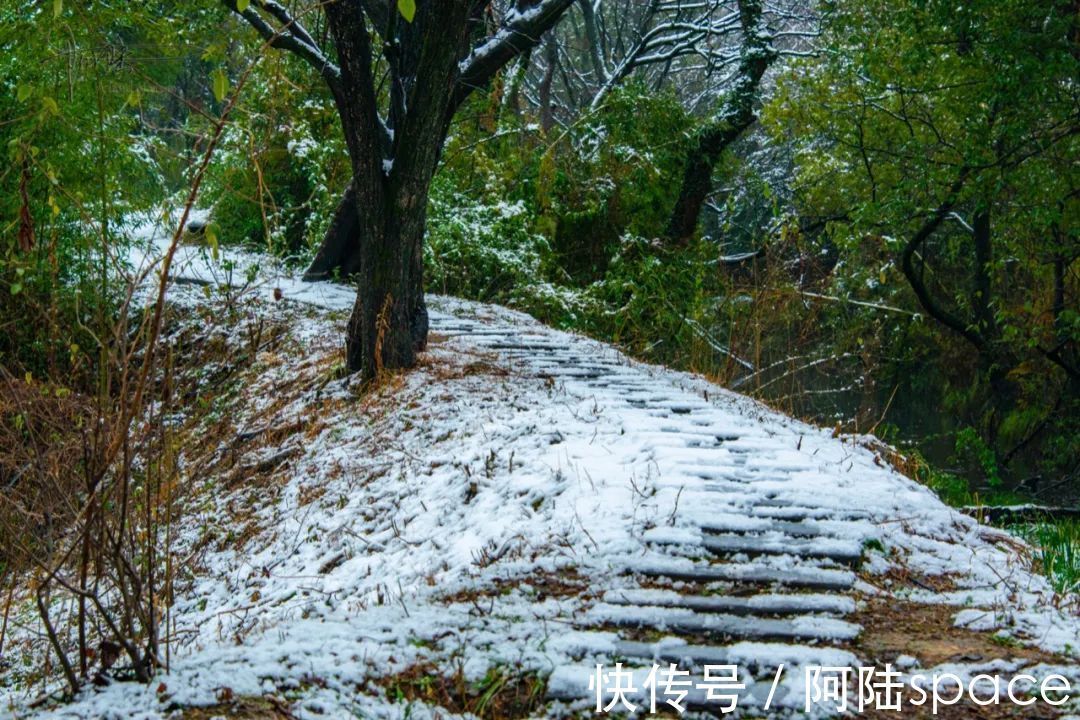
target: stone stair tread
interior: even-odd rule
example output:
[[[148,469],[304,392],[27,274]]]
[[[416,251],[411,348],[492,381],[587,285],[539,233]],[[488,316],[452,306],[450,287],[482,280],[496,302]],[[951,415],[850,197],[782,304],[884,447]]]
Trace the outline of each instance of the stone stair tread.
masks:
[[[709,533],[705,535],[700,544],[708,551],[721,554],[733,554],[740,553],[752,556],[767,554],[789,555],[812,558],[824,558],[847,564],[854,564],[861,560],[862,549],[859,543],[848,540],[829,538],[802,539],[781,536],[733,535],[718,535]]]
[[[765,518],[748,518],[744,516],[738,516],[728,520],[717,518],[696,523],[704,533],[721,533],[726,534],[775,532],[790,536],[812,538],[826,538],[841,535],[857,538],[859,543],[873,536],[872,527],[867,524],[856,521],[845,521],[825,522],[812,520],[794,521]]]
[[[854,640],[861,630],[860,626],[837,618],[813,615],[800,615],[789,618],[767,618],[750,615],[736,615],[720,613],[700,613],[689,609],[664,606],[631,606],[601,603],[590,608],[580,622],[595,625],[602,623],[626,627],[653,628],[661,631],[759,640],[764,639],[794,640],[803,639],[831,642]]]
[[[646,542],[661,546],[687,546],[691,548],[701,547],[718,554],[745,554],[750,556],[769,555],[788,555],[807,558],[819,558],[847,562],[857,562],[862,556],[862,538],[821,536],[811,538],[795,536],[766,527],[753,531],[745,530],[733,533],[682,526],[675,527],[659,526],[644,531],[642,537]]]
[[[855,574],[848,570],[805,566],[790,568],[782,568],[751,563],[731,564],[714,564],[696,563],[682,558],[669,557],[660,559],[629,558],[623,566],[627,571],[653,577],[667,577],[671,579],[699,582],[728,582],[761,585],[774,584],[815,589],[848,590],[854,585]]]
[[[782,662],[787,668],[802,665],[833,667],[847,667],[856,666],[858,661],[852,653],[846,650],[825,646],[788,643],[737,643],[726,645],[697,645],[671,639],[667,639],[654,643],[619,640],[614,643],[614,654],[623,658],[644,659],[659,663],[673,663],[700,667],[707,664],[735,664],[755,677],[765,676],[770,681],[777,666]]]
[[[620,605],[651,605],[661,607],[677,607],[702,612],[715,612],[733,615],[780,615],[806,613],[822,613],[845,614],[855,611],[854,599],[843,595],[812,593],[792,593],[788,594],[766,593],[748,596],[710,595],[688,595],[673,591],[653,588],[634,588],[607,591],[603,597],[604,602]]]

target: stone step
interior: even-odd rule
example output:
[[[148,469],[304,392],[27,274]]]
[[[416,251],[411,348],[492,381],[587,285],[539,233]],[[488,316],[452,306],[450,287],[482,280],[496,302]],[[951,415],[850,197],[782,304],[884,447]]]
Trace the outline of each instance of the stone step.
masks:
[[[752,557],[763,555],[788,555],[796,557],[826,559],[852,566],[858,564],[862,557],[862,549],[859,543],[848,540],[820,537],[808,540],[780,535],[723,535],[708,533],[703,538],[700,545],[712,553],[721,555],[734,554],[742,554]]]
[[[606,372],[592,371],[562,370],[546,368],[537,368],[536,373],[537,377],[552,378],[581,379],[584,380],[594,380],[602,378],[606,376]]]
[[[812,538],[828,538],[840,535],[858,537],[860,542],[872,536],[871,527],[865,523],[840,521],[825,524],[812,520],[795,521],[774,519],[737,517],[730,520],[718,519],[707,520],[697,523],[703,532],[717,534],[780,533],[790,536]]]
[[[517,351],[534,353],[546,351],[550,352],[565,351],[565,346],[557,344],[541,342],[504,341],[500,340],[494,341],[482,341],[477,344],[483,347],[494,350],[507,351]]]
[[[705,429],[697,421],[689,427],[673,424],[665,424],[660,426],[657,432],[669,435],[674,434],[689,437],[698,437],[713,438],[721,442],[729,442],[737,440],[744,437],[738,433],[716,429]]]
[[[702,613],[719,613],[741,616],[751,615],[766,616],[818,613],[842,615],[855,611],[855,603],[852,598],[842,595],[810,593],[776,594],[769,593],[749,596],[707,595],[687,595],[673,591],[650,588],[610,590],[603,597],[604,602],[617,605],[650,605],[660,607],[684,608]]]
[[[817,507],[810,507],[792,504],[786,504],[759,502],[747,510],[752,517],[767,518],[797,522],[808,520],[839,520],[843,521],[871,519],[868,513],[857,511],[849,511]]]
[[[741,472],[757,480],[766,480],[787,482],[793,479],[792,474],[812,470],[808,467],[784,469],[766,465],[754,464],[752,455],[734,451],[724,446],[719,446],[713,450],[723,450],[730,459],[730,463],[738,464]],[[704,475],[712,473],[723,473],[726,468],[706,459],[695,459],[691,456],[684,456],[684,459],[678,460],[674,463],[681,471],[698,473]]]
[[[602,603],[591,607],[577,623],[588,627],[602,624],[622,627],[655,629],[659,631],[714,638],[758,640],[814,640],[824,642],[845,642],[855,639],[861,630],[860,626],[837,618],[812,615],[800,615],[790,618],[769,618],[752,615],[736,615],[720,613],[701,613],[682,608],[655,606],[630,606]]]
[[[722,439],[716,436],[709,438],[698,437],[698,438],[686,439],[683,447],[696,449],[727,450]]]
[[[725,492],[733,486],[745,486],[754,482],[754,480],[736,472],[711,473],[689,472],[688,476],[702,482],[697,487],[706,492],[716,491]],[[677,478],[672,478],[671,484],[677,484]]]
[[[839,591],[849,590],[854,585],[855,575],[848,570],[810,567],[782,568],[750,563],[738,564],[716,564],[696,563],[685,559],[669,558],[655,560],[631,558],[623,564],[625,571],[652,577],[665,577],[670,579],[697,582],[726,582],[757,585],[778,585],[790,587]]]
[[[694,547],[701,547],[716,555],[733,555],[738,554],[754,557],[773,555],[784,555],[802,558],[825,559],[847,565],[857,565],[863,556],[861,543],[847,539],[819,536],[811,539],[788,536],[780,533],[760,534],[723,534],[713,531],[704,533],[700,539],[692,541],[679,537],[647,537],[646,541],[659,545],[670,545]]]
[[[706,482],[704,489],[708,489],[708,483],[724,483],[737,482],[746,484],[751,483],[771,482],[786,483],[790,482],[790,478],[782,476],[764,476],[747,471],[742,466],[743,461],[737,457],[731,460],[731,465],[723,470],[707,470],[698,465],[686,465],[679,470],[691,476]]]
[[[661,664],[675,663],[681,667],[700,668],[707,664],[714,665],[736,665],[756,678],[764,677],[771,681],[777,666],[782,663],[787,667],[805,666],[830,667],[857,667],[857,658],[848,651],[827,646],[772,643],[756,643],[748,647],[736,645],[696,645],[666,641],[658,643],[648,643],[624,640],[615,642],[614,651],[618,657],[647,660]]]
[[[494,330],[487,330],[477,329],[481,326],[472,327],[458,326],[447,326],[432,324],[432,330],[446,336],[453,337],[461,336],[478,337],[491,337],[506,338],[506,331]]]

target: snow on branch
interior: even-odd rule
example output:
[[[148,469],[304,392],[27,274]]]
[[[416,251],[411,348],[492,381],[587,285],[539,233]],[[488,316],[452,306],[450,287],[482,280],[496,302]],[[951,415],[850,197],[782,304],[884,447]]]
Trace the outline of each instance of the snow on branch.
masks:
[[[241,11],[236,0],[222,0],[223,4],[230,10],[241,17],[262,36],[271,47],[291,52],[305,61],[319,72],[332,90],[336,90],[340,79],[340,69],[328,59],[310,34],[299,21],[282,5],[272,0],[253,0]],[[278,23],[277,28],[268,21],[260,10]]]
[[[451,105],[451,112],[475,89],[485,87],[499,70],[515,57],[537,46],[545,33],[555,25],[575,0],[541,0],[526,8],[516,6],[507,11],[502,26],[492,37],[477,47],[459,63],[459,78]]]

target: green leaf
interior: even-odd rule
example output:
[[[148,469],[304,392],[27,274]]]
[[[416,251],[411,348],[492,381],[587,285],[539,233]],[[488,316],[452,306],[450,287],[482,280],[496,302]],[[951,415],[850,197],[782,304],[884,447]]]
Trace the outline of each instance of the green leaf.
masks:
[[[224,60],[226,56],[226,47],[224,43],[220,42],[213,42],[205,48],[201,55],[201,59],[207,61]]]
[[[22,283],[13,283],[10,287],[10,292],[12,296],[17,295],[21,292],[22,288]]]
[[[207,225],[205,229],[205,238],[210,248],[212,259],[216,262],[219,257],[219,242],[213,225]]]
[[[220,68],[211,73],[212,87],[213,95],[219,103],[224,100],[228,92],[229,83],[227,75],[224,69]]]
[[[24,102],[32,95],[32,86],[25,84],[20,84],[16,91],[16,97],[18,102]]]
[[[126,100],[126,104],[131,107],[137,107],[141,100],[141,95],[140,91],[136,90],[132,90],[128,95]]]
[[[42,96],[42,106],[44,114],[59,115],[59,107],[56,101],[52,97],[46,96]]]
[[[416,11],[416,5],[415,0],[398,0],[397,4],[399,11],[406,21],[413,22]]]
[[[63,0],[53,0],[53,17],[57,18],[61,15],[63,8]]]
[[[250,0],[236,0],[236,6],[237,12],[242,13],[248,8],[250,4]]]

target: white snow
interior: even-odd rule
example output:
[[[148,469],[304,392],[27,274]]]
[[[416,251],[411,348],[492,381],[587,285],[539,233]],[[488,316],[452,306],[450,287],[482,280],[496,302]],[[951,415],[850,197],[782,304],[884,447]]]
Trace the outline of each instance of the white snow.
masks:
[[[122,683],[87,691],[74,703],[39,715],[76,718],[165,717],[168,704],[212,704],[226,687],[235,695],[288,694],[298,717],[337,717],[358,706],[369,717],[428,717],[431,709],[406,706],[384,695],[374,680],[429,661],[449,673],[460,661],[467,677],[481,678],[493,665],[552,672],[551,689],[579,688],[617,642],[612,634],[580,631],[586,621],[640,612],[598,602],[613,592],[636,592],[641,603],[671,619],[694,614],[663,607],[672,592],[636,589],[622,572],[628,566],[696,567],[694,559],[656,552],[646,541],[699,543],[703,525],[764,532],[775,518],[800,517],[850,544],[876,539],[888,555],[873,552],[858,590],[888,592],[878,573],[900,562],[924,576],[952,573],[957,591],[910,593],[910,599],[959,605],[956,623],[986,631],[1006,628],[1017,640],[1073,656],[1080,647],[1080,618],[1055,604],[1050,585],[1017,558],[1014,542],[943,505],[931,492],[888,467],[861,438],[834,437],[692,375],[630,361],[608,345],[546,328],[522,313],[448,298],[430,297],[434,342],[420,366],[360,400],[348,380],[326,380],[326,367],[313,360],[335,353],[355,293],[345,286],[301,282],[257,256],[230,253],[231,274],[204,249],[183,246],[172,274],[210,283],[244,282],[250,268],[265,312],[282,314],[292,324],[293,348],[266,357],[233,421],[237,430],[303,420],[302,454],[271,476],[232,488],[216,477],[195,477],[180,555],[189,550],[191,577],[173,608],[177,634],[171,673],[149,687]],[[737,643],[724,649],[731,662],[858,664],[849,651],[822,647],[810,651],[777,643]],[[583,366],[605,362],[614,370],[607,387],[566,375],[537,352],[492,349],[484,333],[505,333],[520,343],[557,347]],[[849,570],[778,556],[732,565],[734,573],[805,571],[842,582],[855,578]],[[807,595],[807,613],[795,620],[827,636],[849,637],[851,623],[814,614],[820,596]],[[0,679],[0,704],[26,716],[25,703],[42,689],[9,687]],[[246,543],[220,541],[238,529],[237,507],[256,530]],[[197,286],[183,285],[172,291],[176,302],[206,303]],[[780,705],[802,703],[801,675],[795,672]],[[37,632],[28,611],[12,633]],[[551,577],[572,585],[568,591],[544,589]],[[145,261],[163,242],[144,229],[142,237],[151,239]],[[761,608],[778,601],[765,594]]]

